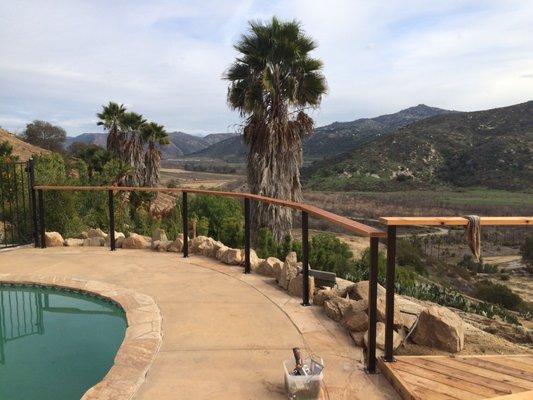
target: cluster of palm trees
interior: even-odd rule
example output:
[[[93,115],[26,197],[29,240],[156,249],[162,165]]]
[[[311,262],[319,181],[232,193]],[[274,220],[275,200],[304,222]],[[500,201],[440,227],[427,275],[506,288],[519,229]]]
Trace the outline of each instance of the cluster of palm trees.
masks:
[[[124,106],[114,102],[110,102],[102,108],[102,112],[97,114],[99,120],[98,125],[103,126],[108,131],[107,142],[107,150],[115,157],[124,163],[129,170],[124,179],[118,185],[141,186],[156,186],[159,181],[159,174],[161,162],[161,152],[158,147],[169,143],[168,135],[163,126],[153,122],[149,122],[140,114],[128,111]]]

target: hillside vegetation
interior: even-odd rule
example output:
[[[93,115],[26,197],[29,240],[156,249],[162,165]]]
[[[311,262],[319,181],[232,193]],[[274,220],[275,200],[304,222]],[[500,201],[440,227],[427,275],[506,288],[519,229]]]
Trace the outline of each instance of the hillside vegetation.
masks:
[[[401,190],[411,188],[431,187],[437,185],[467,187],[478,186],[496,189],[525,190],[532,189],[533,175],[533,100],[526,103],[484,111],[451,113],[428,118],[399,129],[387,136],[378,138],[363,146],[334,159],[317,162],[305,171],[309,187],[321,190]]]
[[[48,150],[43,149],[25,142],[16,137],[16,136],[5,130],[0,128],[0,142],[8,142],[13,149],[11,154],[15,156],[21,161],[25,161],[29,159],[32,155],[39,154],[48,154],[52,153]]]

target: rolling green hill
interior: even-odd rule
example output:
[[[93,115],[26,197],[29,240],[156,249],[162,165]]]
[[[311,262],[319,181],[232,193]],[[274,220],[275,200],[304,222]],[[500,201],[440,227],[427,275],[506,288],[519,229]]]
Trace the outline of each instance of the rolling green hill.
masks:
[[[411,188],[429,187],[437,185],[466,187],[477,186],[496,189],[533,190],[533,100],[525,103],[485,111],[449,113],[425,119],[399,129],[390,135],[379,137],[352,151],[335,158],[315,163],[303,172],[309,188],[321,190],[395,190]]]

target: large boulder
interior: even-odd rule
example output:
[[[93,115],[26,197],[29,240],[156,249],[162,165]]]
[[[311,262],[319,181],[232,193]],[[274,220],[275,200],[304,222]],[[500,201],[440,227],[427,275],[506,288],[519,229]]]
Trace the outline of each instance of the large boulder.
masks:
[[[152,241],[151,247],[153,250],[163,252],[168,251],[169,248],[173,242],[168,240],[158,240],[153,242]]]
[[[250,249],[250,266],[252,271],[255,271],[258,267],[258,266],[265,260],[258,257],[256,252],[252,249]]]
[[[45,243],[47,247],[57,247],[64,246],[64,240],[60,233],[53,231],[51,232],[45,232]]]
[[[183,234],[179,234],[177,238],[168,246],[167,251],[174,252],[181,252],[183,248]]]
[[[384,351],[385,347],[385,324],[381,322],[377,322],[376,327],[376,347]],[[393,331],[393,349],[396,349],[402,342],[405,336],[402,330],[400,333]],[[368,330],[364,337],[365,346],[368,346]]]
[[[227,250],[231,249],[230,248],[224,245],[217,250],[216,257],[218,260],[222,261],[223,258]]]
[[[115,239],[115,244],[116,248],[120,248],[122,247],[122,243],[125,238],[125,237],[124,233],[115,231],[114,233]],[[110,245],[110,235],[108,235],[105,242],[105,245],[109,247]]]
[[[220,261],[221,261],[226,264],[231,265],[240,265],[243,263],[244,259],[244,251],[240,249],[226,248],[226,249],[221,256]],[[217,254],[217,259],[218,257],[218,252]]]
[[[457,314],[445,307],[437,306],[432,306],[422,311],[419,317],[418,323],[411,337],[414,343],[443,350],[454,353],[461,351],[464,346],[464,334],[465,328],[463,320]]]
[[[202,237],[206,239],[204,239],[199,242],[194,243],[193,248],[195,253],[203,255],[207,257],[216,258],[216,255],[219,249],[224,246],[224,244],[211,238],[207,237]],[[198,237],[194,239],[191,241],[194,242]]]
[[[298,261],[297,258],[297,253],[293,251],[291,251],[286,255],[285,262],[294,263],[296,263]]]
[[[369,281],[361,281],[349,286],[346,290],[346,294],[352,299],[359,300],[361,299],[368,300]],[[382,322],[386,322],[386,289],[378,283],[377,285],[377,321]],[[395,326],[399,327],[403,325],[403,318],[399,308],[395,305],[394,316]],[[395,296],[395,304],[396,302],[398,296]]]
[[[300,263],[288,261],[286,260],[280,273],[280,278],[278,282],[279,286],[280,286],[286,290],[288,290],[289,284],[292,279],[295,278],[301,269]]]
[[[304,292],[303,285],[304,283],[303,274],[300,274],[290,280],[289,284],[288,291],[290,295],[302,298]],[[309,277],[308,280],[309,284],[308,287],[309,299],[312,300],[315,289],[314,277]]]
[[[159,228],[156,228],[153,233],[152,237],[152,241],[168,241],[168,239],[166,233],[163,229]]]
[[[275,278],[277,274],[279,274],[283,266],[283,262],[275,257],[269,257],[258,264],[254,272],[261,275]]]
[[[364,311],[358,312],[351,312],[346,315],[343,320],[343,325],[351,331],[358,332],[364,332],[368,330],[369,320],[367,313]]]
[[[99,237],[100,238],[106,239],[108,235],[99,228],[94,229],[92,228],[87,230],[87,238]]]
[[[82,246],[83,246],[84,239],[72,238],[68,238],[64,240],[64,245],[69,247]]]
[[[206,236],[198,236],[189,241],[189,249],[191,253],[200,254],[203,252],[199,251],[199,247],[202,246],[202,251],[205,251],[206,247],[207,244],[207,246],[212,242],[214,242],[214,240]]]
[[[352,300],[336,296],[324,301],[323,306],[327,316],[332,319],[339,322],[347,315],[351,305]]]
[[[348,309],[344,312],[343,321],[343,325],[351,331],[360,332],[365,332],[368,328],[369,319],[367,314],[368,304],[366,300],[362,299],[357,301],[350,301]]]
[[[145,249],[150,248],[151,244],[151,243],[150,239],[144,236],[134,233],[130,233],[129,237],[125,238],[122,243],[122,248],[127,249]]]
[[[83,241],[83,246],[87,246],[100,247],[105,245],[106,241],[106,239],[102,237],[94,236],[93,237],[89,237]]]
[[[313,299],[313,304],[317,305],[318,306],[323,306],[325,301],[338,296],[335,290],[330,289],[332,288],[326,288],[328,289],[323,289],[319,290],[314,294]]]

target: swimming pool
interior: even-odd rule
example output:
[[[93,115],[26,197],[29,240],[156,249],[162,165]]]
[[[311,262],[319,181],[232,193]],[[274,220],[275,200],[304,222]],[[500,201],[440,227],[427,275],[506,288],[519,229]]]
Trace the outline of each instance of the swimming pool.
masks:
[[[13,286],[0,284],[0,399],[16,400],[20,399],[65,400],[78,399],[91,387],[101,380],[112,366],[115,355],[123,340],[127,326],[124,312],[113,303],[81,293],[36,286]]]

